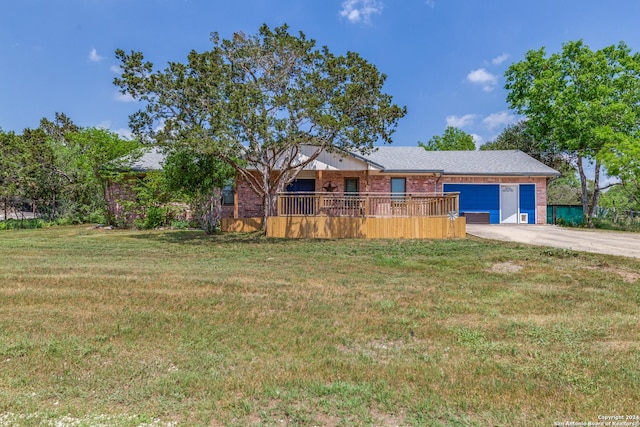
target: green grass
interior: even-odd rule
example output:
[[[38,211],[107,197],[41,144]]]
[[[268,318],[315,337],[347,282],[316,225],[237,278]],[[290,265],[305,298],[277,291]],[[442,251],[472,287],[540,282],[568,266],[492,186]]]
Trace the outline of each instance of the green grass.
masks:
[[[421,426],[478,425],[551,425],[562,420],[596,422],[599,415],[638,413],[640,397],[640,261],[624,258],[469,239],[455,241],[273,240],[254,235],[207,236],[197,231],[124,231],[88,229],[84,227],[55,227],[38,230],[0,231],[0,425],[238,425],[292,426],[409,425]]]

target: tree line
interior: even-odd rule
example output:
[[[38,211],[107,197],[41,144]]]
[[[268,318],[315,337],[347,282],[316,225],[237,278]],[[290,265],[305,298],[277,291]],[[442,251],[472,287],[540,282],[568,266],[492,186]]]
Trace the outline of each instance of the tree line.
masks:
[[[628,204],[640,205],[640,53],[635,53],[623,42],[594,51],[580,40],[565,43],[560,52],[547,55],[544,48],[528,51],[524,59],[511,65],[505,73],[508,105],[524,117],[523,121],[506,129],[495,141],[483,145],[480,149],[519,149],[562,172],[562,177],[551,182],[551,198],[573,193],[574,185],[578,185],[579,202],[583,207],[586,223],[591,225],[603,190],[609,188],[610,184],[601,185],[601,168],[610,176],[617,179],[616,188],[608,198],[614,200],[626,195]],[[471,136],[455,128],[447,128],[443,136],[435,136],[426,144],[419,144],[427,149],[474,149]],[[593,178],[587,175],[586,170],[589,165],[594,169]]]
[[[81,128],[63,113],[56,113],[53,120],[43,118],[38,128],[33,129],[27,128],[20,134],[10,131],[6,132],[0,129],[0,209],[5,219],[28,210],[37,217],[51,221],[63,219],[71,223],[92,222],[111,222],[107,191],[108,180],[116,177],[120,171],[128,167],[131,161],[141,154],[138,141],[119,138],[117,134],[104,129],[92,128]]]
[[[209,232],[215,231],[220,218],[222,189],[233,178],[233,170],[217,158],[182,149],[167,153],[162,170],[150,170],[139,173],[131,168],[149,149],[137,140],[124,138],[113,132],[99,128],[81,128],[63,113],[56,113],[53,121],[43,117],[37,129],[24,129],[22,134],[0,130],[0,212],[3,218],[16,218],[33,217],[47,221],[70,224],[95,223],[116,226],[135,226],[141,228],[152,228],[162,225],[169,225],[172,219],[180,218]]]
[[[27,200],[45,215],[87,219],[100,213],[111,222],[109,207],[105,200],[105,184],[119,167],[118,160],[138,154],[141,145],[158,147],[167,155],[165,187],[198,201],[201,223],[215,224],[220,188],[232,174],[242,178],[263,199],[264,219],[274,212],[277,195],[324,151],[347,151],[367,153],[380,143],[391,143],[397,123],[408,112],[382,90],[387,76],[355,52],[336,55],[300,32],[292,35],[286,25],[272,29],[264,24],[254,36],[236,32],[231,39],[221,39],[217,33],[211,35],[211,50],[203,52],[190,51],[185,62],[171,62],[163,69],[157,69],[139,52],[115,51],[123,73],[113,81],[121,92],[140,102],[142,108],[130,117],[130,126],[138,142],[123,140],[106,130],[77,128],[65,115],[57,115],[53,122],[44,119],[37,130],[26,129],[21,136],[1,131],[0,198],[6,210],[12,200]],[[505,74],[508,105],[523,116],[523,122],[509,127],[494,141],[483,145],[480,149],[519,149],[564,173],[549,194],[560,196],[576,189],[588,222],[592,219],[601,194],[600,167],[619,180],[619,184],[631,200],[640,201],[640,58],[623,43],[594,51],[579,41],[564,44],[561,52],[547,56],[544,48],[527,52],[523,60],[511,65]],[[419,145],[428,150],[476,149],[472,137],[456,128],[447,128],[444,134]],[[591,162],[596,167],[593,179],[586,177],[585,165]]]

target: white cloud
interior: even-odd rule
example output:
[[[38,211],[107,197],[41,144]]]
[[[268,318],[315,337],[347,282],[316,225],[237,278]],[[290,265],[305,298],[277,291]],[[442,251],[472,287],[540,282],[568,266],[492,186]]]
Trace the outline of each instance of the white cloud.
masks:
[[[126,102],[135,102],[136,100],[129,94],[122,94],[121,92],[117,92],[114,94],[114,98],[116,101],[128,103]]]
[[[467,80],[474,84],[478,84],[481,85],[483,90],[487,92],[492,91],[495,87],[498,81],[498,77],[490,73],[484,68],[481,68],[476,70],[472,70],[467,76]]]
[[[473,134],[473,132],[471,135],[475,144],[476,150],[479,149],[480,146],[484,144],[485,141],[483,137],[477,134]]]
[[[120,74],[122,73],[122,69],[121,67],[116,65],[112,65],[111,67],[110,65],[110,71],[116,74]]]
[[[434,8],[436,3],[435,0],[426,0],[425,3],[428,6],[432,8]]]
[[[459,116],[452,115],[446,117],[446,125],[458,128],[462,128],[468,126],[472,124],[476,118],[476,114],[465,114],[467,115]]]
[[[112,122],[108,120],[106,120],[97,124],[95,127],[101,129],[109,130],[112,124]]]
[[[98,54],[96,49],[94,48],[92,48],[89,54],[89,60],[92,62],[99,62],[103,60],[105,58]]]
[[[501,64],[506,61],[509,57],[509,55],[505,53],[502,54],[492,59],[492,63],[493,65],[497,65]]]
[[[346,18],[352,23],[360,23],[358,22],[370,23],[371,14],[380,14],[383,8],[383,4],[379,1],[375,0],[345,0],[342,4],[342,9],[340,12],[340,16]]]
[[[113,132],[120,136],[123,139],[130,140],[134,139],[133,133],[128,129],[122,128],[117,129],[113,130]]]
[[[515,115],[507,111],[500,112],[491,114],[483,119],[482,123],[491,131],[493,131],[499,128],[503,128],[518,121],[518,117]]]
[[[104,129],[115,133],[122,138],[130,140],[133,139],[133,133],[128,129],[123,128],[115,129],[111,129],[112,125],[112,121],[108,120],[104,120],[96,125],[95,127],[99,129]]]

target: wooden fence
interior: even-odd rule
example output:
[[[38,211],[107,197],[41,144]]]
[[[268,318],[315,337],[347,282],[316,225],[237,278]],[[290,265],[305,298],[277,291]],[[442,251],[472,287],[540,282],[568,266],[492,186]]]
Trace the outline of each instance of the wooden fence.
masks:
[[[428,217],[449,216],[453,211],[457,216],[459,209],[459,193],[440,193],[436,194],[416,193],[393,194],[377,193],[356,193],[352,194],[338,193],[297,193],[283,193],[278,195],[278,216],[319,216],[342,217]]]

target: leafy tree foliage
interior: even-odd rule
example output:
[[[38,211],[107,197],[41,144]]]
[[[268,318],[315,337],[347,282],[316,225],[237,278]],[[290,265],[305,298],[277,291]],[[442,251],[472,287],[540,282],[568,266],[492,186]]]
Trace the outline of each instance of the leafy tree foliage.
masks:
[[[563,169],[567,162],[561,152],[555,151],[553,147],[538,140],[530,129],[526,120],[523,120],[515,124],[507,126],[494,141],[487,142],[480,147],[480,150],[519,150],[527,154],[548,166],[558,170]]]
[[[637,131],[632,134],[627,134],[615,133],[610,129],[602,129],[599,134],[608,141],[604,146],[599,155],[609,174],[618,177],[621,185],[627,195],[636,205],[640,204],[640,136]]]
[[[145,60],[142,53],[117,50],[116,55],[121,62],[122,76],[113,80],[121,91],[144,103],[145,107],[130,117],[130,125],[136,134],[165,147],[184,148],[205,155],[217,156],[231,166],[263,199],[265,219],[275,212],[277,193],[283,191],[292,180],[324,150],[371,151],[377,141],[389,143],[398,120],[406,114],[406,109],[393,104],[391,97],[381,91],[387,77],[356,53],[350,52],[340,56],[333,55],[327,47],[317,48],[314,40],[309,39],[301,32],[297,35],[290,34],[286,25],[273,29],[264,24],[255,36],[236,32],[230,40],[222,40],[215,32],[212,36],[212,50],[201,53],[190,51],[186,63],[171,62],[163,71],[154,71],[153,64]]]
[[[122,139],[116,134],[105,129],[93,128],[86,128],[64,134],[65,142],[56,147],[67,169],[68,175],[74,177],[71,183],[83,185],[86,197],[100,204],[105,214],[105,220],[107,224],[113,224],[113,213],[109,202],[108,187],[109,180],[117,180],[122,171],[128,169],[133,160],[140,156],[140,144],[135,140]]]
[[[612,144],[621,135],[634,135],[638,131],[640,100],[640,56],[632,53],[623,42],[594,52],[581,41],[572,41],[563,45],[561,52],[547,56],[544,48],[527,52],[524,60],[511,65],[506,73],[508,94],[507,99],[511,107],[527,117],[529,128],[536,139],[555,151],[566,153],[577,168],[581,184],[581,197],[587,223],[591,223],[600,192],[600,178],[601,154],[605,146]],[[594,190],[590,198],[588,188],[588,179],[585,173],[585,162],[595,162]]]
[[[417,143],[426,150],[429,151],[443,151],[466,150],[475,150],[475,143],[472,136],[460,129],[449,125],[445,130],[443,136],[434,136],[429,140],[427,144],[421,142]]]
[[[529,129],[527,120],[523,120],[513,125],[506,127],[496,139],[481,146],[479,150],[520,150],[548,166],[557,170],[561,173],[560,177],[549,180],[547,191],[547,203],[555,205],[575,205],[581,203],[581,192],[580,183],[577,177],[575,168],[568,162],[566,157],[563,153],[554,151],[554,147],[540,142]]]
[[[222,206],[222,190],[230,181],[233,176],[233,168],[218,157],[210,154],[201,154],[186,150],[182,150],[170,154],[167,158],[164,165],[164,171],[168,189],[175,191],[180,191],[191,197],[192,204],[200,227],[208,233],[212,233],[217,230],[221,218]]]
[[[64,217],[74,222],[87,221],[97,213],[106,215],[110,223],[111,217],[106,195],[107,180],[116,177],[120,170],[127,168],[131,158],[136,155],[139,144],[135,141],[122,140],[115,134],[103,129],[88,128],[82,129],[75,125],[66,115],[57,113],[54,120],[42,119],[37,129],[24,129],[22,135],[0,132],[0,197],[4,204],[4,210],[8,211],[11,203],[15,209],[25,202],[30,203],[38,216],[53,220]]]
[[[20,196],[24,183],[22,170],[25,166],[25,161],[26,151],[24,143],[21,137],[13,132],[3,132],[0,128],[0,201],[2,204],[1,208],[3,213],[3,217],[6,219],[13,209]]]
[[[22,136],[25,146],[24,167],[22,171],[22,196],[31,202],[33,208],[39,215],[49,220],[56,219],[60,214],[60,209],[65,199],[64,194],[65,186],[71,182],[71,178],[60,167],[61,163],[47,133],[41,128],[24,130]]]
[[[636,211],[640,211],[640,201],[630,196],[629,192],[622,186],[613,186],[602,194],[599,205],[603,208],[608,209],[615,209],[621,212],[631,210]]]

